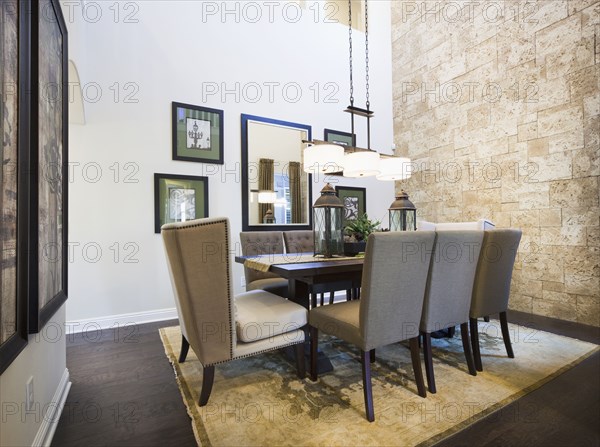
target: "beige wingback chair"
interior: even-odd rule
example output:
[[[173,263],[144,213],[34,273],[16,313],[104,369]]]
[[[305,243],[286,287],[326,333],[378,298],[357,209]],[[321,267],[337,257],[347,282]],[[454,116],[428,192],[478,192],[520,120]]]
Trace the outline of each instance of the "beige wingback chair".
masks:
[[[203,367],[203,382],[199,402],[201,407],[208,402],[214,378],[214,366],[220,363],[296,344],[298,376],[304,377],[304,327],[307,321],[307,311],[301,306],[261,289],[232,296],[231,281],[229,222],[227,218],[208,218],[163,225],[161,230],[182,333],[182,348],[179,361],[184,362],[190,345]]]
[[[522,235],[522,231],[518,229],[499,229],[484,232],[484,237],[475,278],[470,313],[470,331],[476,369],[482,372],[482,364],[480,350],[477,318],[489,316],[487,315],[499,314],[501,330],[508,357],[514,358],[508,329],[507,314],[512,274],[517,251]]]
[[[419,395],[425,397],[426,393],[422,375],[417,337],[431,255],[435,237],[435,232],[392,232],[371,234],[367,241],[362,278],[362,288],[361,299],[312,309],[309,313],[309,322],[311,333],[311,380],[317,381],[317,362],[318,332],[322,331],[345,340],[358,346],[361,351],[364,397],[367,421],[374,421],[370,363],[374,358],[374,350],[379,347],[405,340],[410,340],[412,363]]]
[[[417,228],[420,230],[430,231],[437,230],[480,230],[480,231],[492,229],[495,227],[494,223],[486,219],[478,219],[480,220],[469,222],[458,222],[436,223],[420,220],[417,223]]]
[[[468,324],[473,284],[483,238],[483,231],[436,231],[436,239],[423,307],[420,329],[423,339],[424,360],[429,391],[436,394],[436,389],[432,357],[431,333],[443,329],[460,325],[462,343],[470,375],[476,375],[469,341]]]
[[[284,253],[283,237],[281,231],[257,231],[255,232],[240,232],[240,239],[243,256],[250,256],[270,254],[280,254]],[[268,272],[262,272],[244,266],[246,285],[246,291],[257,290],[265,290],[283,297],[288,297],[288,281],[275,274]]]

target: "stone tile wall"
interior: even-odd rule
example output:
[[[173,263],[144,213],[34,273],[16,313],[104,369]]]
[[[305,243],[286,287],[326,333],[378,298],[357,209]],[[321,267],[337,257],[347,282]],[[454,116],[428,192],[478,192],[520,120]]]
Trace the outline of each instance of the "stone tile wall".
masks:
[[[517,310],[600,326],[600,206],[599,201],[600,147],[600,2],[596,0],[542,0],[533,2],[505,1],[464,2],[460,1],[392,1],[392,20],[394,103],[394,134],[397,154],[412,158],[417,170],[411,179],[397,184],[397,189],[404,188],[418,208],[419,218],[438,222],[467,221],[487,217],[501,227],[520,227],[524,232],[514,272],[510,307]]]

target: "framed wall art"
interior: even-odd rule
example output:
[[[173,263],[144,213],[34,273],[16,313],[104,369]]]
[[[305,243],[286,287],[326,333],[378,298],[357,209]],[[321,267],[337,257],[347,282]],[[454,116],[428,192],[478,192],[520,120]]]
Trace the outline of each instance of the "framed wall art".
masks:
[[[172,102],[172,159],[177,160],[220,164],[224,164],[223,133],[223,111],[221,110],[180,103]]]
[[[36,0],[32,2],[31,24],[31,77],[31,160],[30,222],[29,333],[36,333],[42,328],[67,299],[67,261],[68,233],[67,229],[68,179],[68,41],[66,26],[58,0]]]
[[[1,192],[0,197],[0,217],[2,224],[0,238],[0,374],[2,374],[28,343],[27,317],[28,221],[28,200],[29,180],[26,174],[29,169],[28,161],[29,153],[29,59],[27,49],[29,45],[29,19],[24,2],[9,0],[1,3],[2,23],[0,30],[0,90],[2,101],[0,108],[0,130],[2,137],[0,175]]]
[[[339,131],[328,129],[324,129],[324,139],[325,141],[345,146],[356,146],[356,135],[351,133]]]
[[[356,219],[366,212],[366,188],[341,186],[336,186],[336,193],[344,204],[343,228],[347,225],[349,221]]]
[[[176,222],[182,222],[195,219],[208,217],[208,177],[155,173],[154,178],[155,228],[155,233],[160,233],[163,224]]]

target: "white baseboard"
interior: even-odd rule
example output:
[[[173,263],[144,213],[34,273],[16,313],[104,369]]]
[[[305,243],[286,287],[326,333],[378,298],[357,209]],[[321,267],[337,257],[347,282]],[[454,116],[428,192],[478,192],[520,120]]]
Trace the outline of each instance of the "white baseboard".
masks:
[[[124,314],[77,320],[79,321],[66,321],[65,326],[66,334],[71,334],[80,333],[84,331],[89,331],[112,328],[116,325],[122,326],[134,324],[140,324],[173,319],[178,319],[176,308],[169,308],[165,309]]]
[[[65,368],[61,379],[46,413],[43,417],[40,427],[32,444],[33,447],[50,447],[54,434],[59,422],[71,385],[69,371]]]

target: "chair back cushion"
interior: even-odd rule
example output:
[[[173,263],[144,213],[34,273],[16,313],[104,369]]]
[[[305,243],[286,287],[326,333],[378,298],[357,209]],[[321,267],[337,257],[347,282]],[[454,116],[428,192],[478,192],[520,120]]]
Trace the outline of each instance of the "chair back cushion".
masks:
[[[426,283],[435,236],[435,232],[429,231],[417,232],[389,232],[373,233],[368,237],[363,270],[359,320],[361,333],[364,343],[363,349],[367,350],[417,336],[418,333]]]
[[[258,231],[254,232],[240,232],[240,239],[243,256],[250,256],[270,254],[280,254],[284,253],[283,238],[281,231]],[[261,272],[244,266],[246,285],[256,280],[270,278],[281,278],[277,275],[269,272]]]
[[[482,243],[484,231],[467,230],[465,231],[436,231],[437,235],[429,273],[421,323],[421,331],[431,332],[464,323],[468,321],[474,279]]]
[[[458,222],[438,223],[434,224],[436,230],[478,230],[482,231],[485,230],[492,229],[496,226],[492,222],[486,219],[479,219],[478,221],[468,222]]]
[[[295,230],[293,231],[284,231],[283,235],[286,253],[314,253],[314,234],[312,230]]]
[[[521,229],[500,229],[496,230],[485,231],[474,284],[470,315],[472,319],[507,311],[512,274],[516,255],[522,234]]]
[[[236,336],[233,323],[234,307],[231,291],[231,275],[229,257],[229,223],[227,218],[207,218],[163,225],[161,231],[164,244],[182,331],[202,364],[206,366],[231,359],[233,355],[233,342]]]

